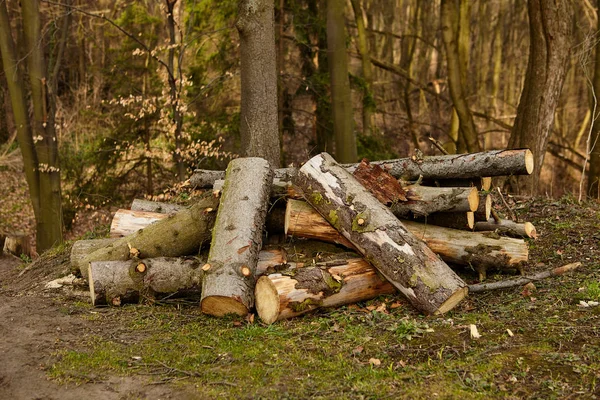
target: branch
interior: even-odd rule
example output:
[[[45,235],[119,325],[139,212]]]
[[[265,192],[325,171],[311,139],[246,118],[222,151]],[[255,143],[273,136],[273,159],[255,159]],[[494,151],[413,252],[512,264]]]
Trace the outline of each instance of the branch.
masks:
[[[502,121],[494,117],[488,115],[484,113],[473,111],[471,111],[473,115],[474,116],[485,119],[496,124],[497,125],[509,131],[512,131],[513,126]]]
[[[483,291],[510,288],[524,285],[531,282],[536,281],[550,277],[563,275],[565,273],[577,269],[582,265],[581,262],[577,262],[541,272],[536,274],[515,279],[499,281],[487,284],[474,284],[468,286],[470,293],[485,292]]]

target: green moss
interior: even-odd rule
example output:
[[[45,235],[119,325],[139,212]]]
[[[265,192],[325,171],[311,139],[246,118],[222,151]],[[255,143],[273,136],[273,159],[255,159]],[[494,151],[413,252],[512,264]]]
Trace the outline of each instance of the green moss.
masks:
[[[323,201],[323,196],[318,192],[313,192],[311,195],[311,202],[316,205],[321,204]]]
[[[330,210],[328,220],[331,225],[335,228],[339,230],[340,226],[339,225],[339,219],[336,210]]]
[[[293,302],[289,304],[289,307],[295,312],[300,312],[319,307],[322,303],[321,301],[310,298],[308,298],[301,302]]]
[[[370,214],[367,210],[363,212],[359,213],[353,218],[352,223],[352,231],[360,233],[369,232],[375,231],[377,227],[371,225],[370,220]],[[362,220],[362,223],[359,223],[359,220]]]

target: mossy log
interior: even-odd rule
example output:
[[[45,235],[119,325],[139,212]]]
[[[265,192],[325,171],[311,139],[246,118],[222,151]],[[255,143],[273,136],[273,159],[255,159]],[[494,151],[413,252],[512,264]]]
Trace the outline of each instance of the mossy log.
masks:
[[[73,243],[71,250],[70,260],[71,266],[70,271],[75,274],[81,273],[87,280],[87,264],[84,264],[84,261],[87,256],[93,252],[99,249],[115,242],[118,238],[101,238],[97,239],[79,240]],[[85,270],[85,275],[83,274],[82,270]]]
[[[216,316],[221,316],[232,313],[245,316],[254,305],[254,290],[255,280],[254,276],[262,243],[262,233],[265,222],[273,173],[267,161],[261,158],[249,157],[234,159],[229,163],[220,202],[219,212],[216,218],[208,260],[203,269],[205,273],[202,291],[201,308],[204,313]]]
[[[135,259],[124,261],[95,261],[88,264],[88,279],[92,304],[96,306],[106,304],[116,306],[126,303],[137,302],[140,298],[159,299],[176,294],[198,296],[201,291],[202,280],[204,272],[201,268],[204,262],[195,258],[167,258],[160,257],[141,260]]]
[[[472,179],[477,178],[510,175],[530,175],[533,170],[533,155],[529,149],[494,150],[476,153],[464,154],[433,156],[421,158],[409,158],[371,162],[382,167],[395,177],[407,180],[416,180],[420,178],[433,180],[450,178],[457,179]],[[194,186],[204,188],[213,187],[215,180],[224,179],[225,171],[195,170],[189,181]],[[275,179],[283,181],[292,181],[298,170],[293,168],[275,169]],[[343,166],[353,173],[358,164],[347,164]]]
[[[173,213],[180,211],[186,208],[185,206],[176,204],[161,202],[152,201],[140,199],[134,199],[130,209],[133,211],[145,211],[149,212],[166,214]]]
[[[194,205],[175,214],[170,214],[161,220],[135,232],[97,249],[86,256],[79,264],[82,276],[87,279],[88,263],[95,261],[124,261],[136,256],[140,258],[169,257],[196,255],[203,244],[210,241],[211,231],[219,204],[219,200],[208,194],[197,201]]]
[[[386,206],[382,204],[345,169],[326,153],[321,153],[308,161],[299,170],[295,182],[303,192],[308,202],[337,230],[391,283],[406,296],[415,307],[428,314],[443,313],[450,310],[466,296],[467,292],[466,284],[435,254],[420,240],[410,233]]]
[[[516,239],[440,227],[432,225],[408,221],[402,221],[405,227],[414,235],[425,242],[429,248],[446,262],[459,265],[471,265],[480,275],[480,279],[485,279],[486,270],[491,268],[503,270],[521,270],[522,264],[528,260],[528,247],[524,241]],[[346,245],[342,236],[315,210],[307,203],[296,200],[288,200],[285,229],[288,235],[314,239]],[[355,248],[352,244],[349,248]]]
[[[279,320],[285,319],[304,314],[321,307],[336,307],[374,298],[383,294],[391,294],[396,292],[396,288],[378,274],[376,269],[363,259],[348,259],[307,266],[290,263],[290,269],[281,272],[260,277],[257,282],[255,292],[257,312],[262,321],[269,324]]]
[[[501,234],[505,234],[509,236],[525,238],[537,238],[537,232],[535,227],[531,222],[518,223],[511,220],[502,219],[497,223],[493,218],[489,218],[485,221],[480,221],[475,223],[474,231],[493,231]]]
[[[406,186],[408,201],[398,201],[391,204],[390,208],[394,215],[401,218],[413,215],[426,216],[438,212],[465,212],[478,210],[479,204],[479,196],[476,187],[437,188],[418,185]]]

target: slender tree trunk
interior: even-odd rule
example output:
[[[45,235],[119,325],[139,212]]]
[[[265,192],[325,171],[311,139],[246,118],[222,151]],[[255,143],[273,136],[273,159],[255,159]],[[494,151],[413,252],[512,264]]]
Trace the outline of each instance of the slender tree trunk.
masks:
[[[357,44],[358,50],[361,56],[362,68],[364,82],[363,93],[363,134],[368,136],[372,134],[373,126],[373,112],[375,107],[373,97],[372,87],[373,77],[373,68],[370,60],[367,36],[362,8],[359,0],[351,0],[357,27]]]
[[[265,158],[273,168],[280,166],[280,148],[279,141],[277,101],[277,72],[276,51],[274,27],[274,4],[272,0],[240,0],[238,8],[238,19],[236,24],[240,37],[241,81],[241,97],[240,130],[243,155],[248,156]]]
[[[463,76],[466,76],[466,69],[465,60],[461,60],[461,52],[459,46],[459,0],[442,0],[441,7],[441,16],[442,34],[447,56],[448,76],[448,83],[451,97],[460,122],[460,130],[464,138],[466,148],[468,152],[477,152],[481,150],[477,135],[477,131],[466,98],[465,88],[463,84]]]
[[[353,113],[348,73],[348,60],[346,46],[344,8],[345,0],[327,0],[327,35],[328,59],[331,82],[332,112],[335,141],[335,152],[337,161],[345,163],[357,161],[357,146],[353,123]]]
[[[600,199],[600,145],[599,141],[600,137],[600,54],[600,45],[596,44],[595,49],[595,63],[593,80],[591,110],[594,114],[592,132],[588,149],[590,156],[590,166],[588,178],[587,192],[589,197],[596,199]],[[597,1],[599,27],[600,25],[600,0]]]
[[[569,0],[557,0],[552,2],[541,0],[528,0],[528,8],[530,31],[530,45],[529,58],[524,85],[513,130],[509,142],[508,148],[530,148],[534,156],[534,171],[531,177],[512,180],[510,185],[512,190],[520,193],[533,195],[538,193],[540,175],[556,109],[567,70],[567,63],[570,52],[571,38],[571,20],[573,16],[573,8]]]

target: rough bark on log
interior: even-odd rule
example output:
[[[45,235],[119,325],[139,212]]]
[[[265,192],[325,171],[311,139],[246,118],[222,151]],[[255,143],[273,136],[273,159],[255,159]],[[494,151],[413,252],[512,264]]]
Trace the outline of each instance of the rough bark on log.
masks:
[[[259,278],[255,289],[256,305],[257,313],[263,322],[270,324],[276,321],[300,315],[321,307],[336,307],[374,298],[379,295],[396,293],[395,287],[381,277],[369,263],[362,259],[350,259],[348,260],[335,261],[302,268],[292,263],[290,269],[284,271]]]
[[[425,216],[438,212],[462,212],[475,211],[479,206],[479,198],[477,189],[473,187],[463,188],[438,188],[416,185],[406,187],[409,199],[407,202],[402,201],[394,202],[390,207],[391,211],[398,217],[408,217],[412,215]]]
[[[367,161],[364,158],[358,165],[353,174],[356,179],[365,187],[382,203],[388,206],[398,201],[407,202],[407,193],[398,180],[391,175],[380,166],[376,164],[371,164]]]
[[[0,256],[2,256],[4,252],[4,245],[6,238],[6,236],[2,234],[0,234]]]
[[[492,179],[491,177],[480,177],[482,178],[466,179],[454,179],[450,178],[446,179],[428,180],[423,180],[422,185],[432,186],[439,187],[475,187],[481,191],[488,191],[491,189]]]
[[[429,248],[446,262],[459,265],[471,265],[480,275],[480,280],[485,278],[486,270],[491,268],[503,270],[521,270],[521,265],[528,260],[528,248],[526,243],[521,240],[458,230],[408,221],[401,221],[411,233],[425,242]],[[339,243],[344,239],[319,213],[306,203],[295,200],[288,200],[286,227],[286,234],[330,242]]]
[[[298,188],[293,185],[290,181],[285,181],[278,179],[274,179],[271,187],[270,196],[272,199],[276,199],[284,197],[287,198],[293,198],[297,199],[302,198],[302,194]],[[213,191],[221,192],[224,184],[224,180],[216,180],[213,186]]]
[[[110,237],[115,238],[126,236],[146,227],[155,222],[164,219],[168,214],[145,211],[139,211],[120,209],[119,208],[113,217],[110,228]]]
[[[181,205],[169,203],[151,201],[147,200],[138,199],[134,199],[130,209],[133,211],[145,211],[149,212],[166,214],[173,213],[180,211],[186,207]]]
[[[132,258],[131,253],[139,253],[138,258],[174,257],[198,254],[199,249],[206,242],[210,241],[210,234],[214,221],[219,201],[211,195],[207,195],[198,200],[196,204],[175,214],[171,214],[161,220],[90,253],[80,264],[81,275],[87,279],[87,265],[93,261],[123,261]]]
[[[126,261],[99,261],[91,262],[88,267],[88,279],[92,304],[96,306],[106,304],[116,306],[126,303],[136,302],[141,298],[158,299],[178,293],[185,294],[200,294],[202,279],[204,273],[200,267],[204,264],[196,258],[160,258],[155,258],[139,260],[135,259]]]
[[[79,240],[73,243],[71,250],[70,261],[71,265],[70,269],[72,273],[77,274],[81,273],[81,271],[85,269],[86,273],[84,278],[87,278],[87,265],[82,262],[89,254],[116,241],[116,238],[101,238],[99,239]]]
[[[436,255],[420,240],[414,237],[386,207],[382,204],[369,192],[346,170],[335,162],[331,156],[325,152],[309,160],[298,172],[296,183],[304,193],[309,203],[355,246],[364,257],[398,289],[404,294],[415,307],[429,314],[443,313],[451,309],[467,295],[466,284]]]
[[[509,280],[505,280],[486,284],[477,284],[469,285],[469,291],[474,293],[492,290],[511,288],[512,287],[525,285],[529,283],[550,277],[563,275],[564,273],[569,272],[578,268],[581,266],[581,262],[575,262],[577,263],[572,263],[556,268],[531,275]]]
[[[427,217],[418,219],[419,222],[423,222],[427,224],[454,229],[467,230],[471,230],[474,228],[475,220],[475,212],[467,212],[465,213],[461,212],[451,213],[442,212],[428,215]]]
[[[474,227],[475,231],[493,231],[515,237],[523,237],[537,239],[537,234],[535,226],[531,222],[519,223],[509,220],[503,219],[498,223],[493,218],[489,218],[485,221],[476,222]]]
[[[8,235],[4,241],[3,248],[3,252],[6,253],[11,254],[17,257],[24,255],[28,257],[32,257],[32,251],[29,236],[25,235]]]
[[[265,222],[273,173],[267,161],[260,158],[251,157],[232,160],[228,166],[218,214],[215,223],[208,261],[203,268],[206,272],[202,291],[201,308],[204,313],[216,316],[221,316],[231,313],[245,316],[254,305],[255,272],[262,241],[262,233]]]
[[[406,180],[417,180],[420,176],[424,179],[442,179],[449,178],[472,179],[476,178],[509,175],[529,175],[533,170],[533,157],[531,151],[527,149],[497,150],[467,154],[432,156],[420,159],[416,158],[409,158],[371,162],[383,167],[394,177]],[[224,179],[225,171],[196,170],[190,179],[191,185],[206,188],[212,187],[215,181],[219,179]],[[291,181],[297,172],[296,168],[283,168],[275,170],[275,178],[284,181]],[[357,164],[347,164],[342,165],[352,173],[356,168]]]

